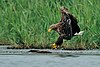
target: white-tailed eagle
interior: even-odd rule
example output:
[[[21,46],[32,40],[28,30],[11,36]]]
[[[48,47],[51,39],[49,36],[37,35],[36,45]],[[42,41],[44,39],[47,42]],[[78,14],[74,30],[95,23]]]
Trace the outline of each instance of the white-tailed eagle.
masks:
[[[57,48],[62,45],[63,41],[63,39],[70,40],[73,36],[78,35],[82,35],[83,31],[80,31],[80,29],[77,23],[78,23],[77,19],[69,12],[67,8],[63,7],[60,8],[60,9],[62,16],[60,22],[56,23],[57,24],[52,24],[48,30],[49,33],[51,30],[57,31],[60,36],[59,36],[57,40],[53,45],[52,43],[52,48]]]

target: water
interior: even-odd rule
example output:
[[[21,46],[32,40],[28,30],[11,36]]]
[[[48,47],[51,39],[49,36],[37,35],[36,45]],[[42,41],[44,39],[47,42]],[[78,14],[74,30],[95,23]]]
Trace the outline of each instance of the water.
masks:
[[[14,49],[15,50],[5,48],[8,46],[0,46],[0,67],[100,67],[100,50],[94,50],[90,51],[92,50],[88,51],[87,50],[85,51],[63,51],[63,53],[61,49],[61,54],[60,52],[59,54],[60,50],[56,51],[57,50],[52,51],[56,54],[43,54],[39,53],[41,54],[33,53],[31,53],[27,52],[31,49],[24,49],[20,50],[22,49],[18,50]],[[57,52],[59,53],[56,53]]]
[[[0,55],[0,67],[100,67],[100,56],[92,55],[86,55],[72,56],[65,56],[63,57],[59,55],[53,55],[39,54],[35,54],[33,55]]]

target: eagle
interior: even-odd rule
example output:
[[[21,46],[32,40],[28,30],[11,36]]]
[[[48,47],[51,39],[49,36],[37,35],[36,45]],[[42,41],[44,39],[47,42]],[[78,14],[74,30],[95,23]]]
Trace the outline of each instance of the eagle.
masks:
[[[84,31],[80,31],[80,27],[78,26],[78,22],[76,18],[69,12],[67,8],[63,7],[62,8],[61,6],[60,11],[62,15],[61,19],[58,23],[54,24],[53,24],[49,27],[48,32],[52,32],[50,31],[53,30],[55,31],[60,35],[55,43],[50,46],[55,49],[56,49],[62,45],[63,41],[63,39],[70,40],[71,40],[72,37],[78,35],[82,35]]]

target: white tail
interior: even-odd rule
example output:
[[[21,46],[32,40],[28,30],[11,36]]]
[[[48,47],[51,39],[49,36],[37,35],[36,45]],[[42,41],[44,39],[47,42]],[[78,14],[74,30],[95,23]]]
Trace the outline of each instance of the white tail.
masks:
[[[80,31],[79,33],[75,33],[74,35],[83,35],[84,31]]]

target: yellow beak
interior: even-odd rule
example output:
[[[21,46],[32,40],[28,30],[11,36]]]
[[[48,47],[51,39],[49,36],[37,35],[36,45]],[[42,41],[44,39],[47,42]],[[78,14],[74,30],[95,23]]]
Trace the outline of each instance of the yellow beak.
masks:
[[[48,32],[51,32],[52,29],[48,29]]]

